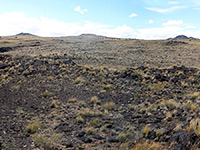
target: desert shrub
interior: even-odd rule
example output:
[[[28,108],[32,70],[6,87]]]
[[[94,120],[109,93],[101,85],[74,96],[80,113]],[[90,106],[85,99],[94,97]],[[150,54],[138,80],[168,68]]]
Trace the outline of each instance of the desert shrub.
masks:
[[[47,130],[43,131],[44,132],[34,134],[33,138],[32,136],[33,140],[33,141],[35,145],[39,145],[41,148],[48,149],[54,149],[60,145],[59,143],[63,140],[62,134],[58,133],[57,133],[54,131]]]
[[[123,132],[119,134],[121,135],[118,136],[119,141],[121,142],[125,142],[132,136],[130,135],[132,134]]]
[[[102,120],[97,118],[96,119],[92,119],[90,122],[90,125],[96,128],[97,128],[101,127],[102,123]]]
[[[186,101],[188,102],[183,105],[185,106],[183,106],[186,111],[193,110],[191,111],[196,111],[197,110],[197,106],[190,101]]]
[[[67,102],[70,103],[76,103],[77,102],[77,98],[70,98],[70,100],[69,98]]]
[[[47,91],[46,91],[41,95],[45,98],[53,96],[53,94]]]
[[[143,128],[142,133],[143,136],[148,136],[148,135],[151,130],[149,126],[147,125]]]
[[[147,110],[147,108],[142,108],[138,110],[139,115],[140,114],[144,114]]]
[[[54,79],[53,76],[49,76],[48,75],[47,80],[52,81]]]
[[[50,105],[50,108],[55,108],[57,104],[61,103],[57,100],[53,100]]]
[[[23,114],[24,112],[22,107],[17,107],[16,112],[18,114]]]
[[[132,106],[130,103],[129,108],[130,109],[128,110],[133,111],[136,109],[136,105],[132,104]]]
[[[27,132],[31,134],[35,133],[38,129],[39,128],[43,127],[42,126],[41,122],[40,124],[39,121],[36,121],[26,126],[26,130],[25,128],[26,132]]]
[[[101,102],[98,98],[97,96],[93,96],[90,101],[93,103],[100,105],[101,103]]]
[[[190,123],[189,127],[185,130],[190,131],[194,130],[195,134],[199,137],[200,137],[200,119],[198,118],[196,119],[194,119],[190,121]]]
[[[106,90],[110,91],[114,89],[113,88],[112,85],[108,84],[107,84],[103,86],[103,89]]]
[[[12,86],[11,89],[11,90],[15,91],[13,90],[17,90],[21,87],[18,85],[14,85],[16,86]]]
[[[193,99],[199,98],[200,96],[200,92],[196,92],[188,94],[185,96]]]
[[[154,83],[148,86],[148,89],[152,91],[153,93],[157,94],[158,93],[165,88],[166,84],[165,84],[161,82],[157,82],[159,83]]]
[[[196,105],[192,103],[190,106],[190,109],[194,111],[198,110],[197,109],[197,106]]]
[[[102,106],[103,108],[109,110],[107,111],[111,111],[115,109],[116,107],[115,103],[111,102],[108,102],[106,103]]]
[[[99,116],[99,117],[103,115],[104,114],[100,111],[96,110],[92,110],[89,108],[85,108],[87,109],[83,109],[78,113],[83,117],[95,117]]]
[[[156,132],[156,135],[159,136],[163,135],[164,131],[162,129],[158,129]]]
[[[96,131],[94,127],[90,127],[86,129],[85,128],[85,132],[89,135],[93,135],[97,132]]]
[[[160,104],[161,106],[165,106],[170,110],[174,109],[175,108],[179,107],[179,102],[178,104],[175,100],[171,99],[172,100],[163,100]]]
[[[77,122],[80,123],[84,123],[84,118],[81,116],[77,116],[76,119]]]
[[[166,119],[166,121],[170,121],[174,118],[172,118],[173,114],[172,112],[168,112],[166,115],[165,121]]]
[[[181,86],[185,88],[188,87],[188,83],[182,81],[181,84]]]
[[[73,83],[75,84],[84,83],[86,82],[85,79],[81,78],[83,77],[79,77],[75,80],[74,81]]]
[[[137,144],[133,147],[133,150],[168,150],[168,149],[165,145],[164,147],[161,143],[153,142],[155,143],[142,142]]]

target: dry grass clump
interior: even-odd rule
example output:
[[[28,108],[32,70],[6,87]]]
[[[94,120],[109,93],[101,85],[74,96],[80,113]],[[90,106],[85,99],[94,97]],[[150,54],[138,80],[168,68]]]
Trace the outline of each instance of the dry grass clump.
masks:
[[[50,105],[50,108],[55,108],[56,106],[56,105],[60,104],[60,101],[57,100],[53,100]]]
[[[62,134],[58,133],[54,132],[56,131],[51,131],[48,129],[44,131],[43,132],[34,134],[33,138],[32,136],[33,140],[33,141],[35,145],[39,145],[41,147],[39,148],[50,149],[54,149],[58,148],[60,144],[59,143],[63,141],[63,137]]]
[[[91,110],[90,108],[86,108],[82,110],[78,113],[83,117],[98,117],[99,115],[99,117],[103,115],[103,113],[101,111],[97,110]]]
[[[159,136],[163,135],[164,131],[162,129],[158,129],[156,132],[156,135]]]
[[[77,98],[70,98],[70,100],[69,98],[67,102],[70,103],[76,103],[77,102]]]
[[[159,83],[154,83],[148,86],[148,87],[153,93],[157,94],[157,93],[165,88],[166,84],[161,82],[157,82]]]
[[[42,125],[38,120],[26,126],[25,131],[31,134],[35,133],[38,129],[42,127]]]
[[[96,134],[96,131],[94,127],[90,127],[85,130],[85,131],[88,135],[92,135]]]
[[[17,90],[21,87],[18,85],[14,86],[13,87],[12,85],[11,90],[15,91],[13,90]]]
[[[148,135],[151,130],[149,126],[147,125],[143,128],[142,133],[143,136],[148,136]]]
[[[112,85],[108,84],[104,85],[103,88],[104,90],[108,90],[109,91],[113,89]]]
[[[98,128],[102,126],[102,120],[98,118],[94,119],[93,119],[89,122],[91,126],[96,127],[94,128]]]
[[[100,105],[101,103],[101,102],[98,98],[97,96],[93,96],[90,101],[95,104]]]
[[[167,121],[171,121],[172,119],[173,113],[172,112],[168,112],[166,115],[165,121],[166,120]]]
[[[181,84],[181,86],[185,88],[188,87],[188,83],[182,81]]]
[[[77,116],[76,119],[77,122],[80,123],[84,123],[84,118],[81,116]]]
[[[132,104],[131,106],[131,104],[128,106],[130,111],[134,111],[136,109],[136,105]]]
[[[188,94],[187,93],[186,97],[190,97],[194,99],[199,98],[200,96],[200,92],[196,92]]]
[[[165,106],[169,109],[171,109],[178,108],[180,104],[175,101],[176,100],[170,99],[172,100],[163,100],[160,104],[161,106]]]
[[[119,134],[121,135],[118,136],[119,141],[123,143],[127,141],[131,136],[131,135],[132,134],[123,132]]]
[[[45,98],[53,96],[53,94],[47,91],[46,91],[41,95]]]
[[[107,110],[110,111],[114,110],[116,107],[115,103],[113,102],[108,102],[106,103],[102,106],[102,107]]]
[[[190,110],[195,111],[197,110],[197,106],[193,103],[190,101],[186,101],[188,102],[184,104],[184,109],[188,111]]]
[[[84,83],[87,81],[81,77],[79,77],[75,80],[74,81],[73,83],[75,84]]]
[[[151,143],[146,142],[143,142],[136,144],[133,148],[132,150],[168,150],[168,148],[167,147],[162,145],[162,144],[157,142]]]
[[[48,75],[47,80],[51,81],[55,78],[53,76],[49,76]]]
[[[197,106],[196,105],[192,103],[190,106],[190,109],[194,111],[198,110],[197,109]]]
[[[200,137],[200,119],[198,118],[191,120],[190,123],[189,127],[185,130],[188,131],[193,131],[194,130],[196,135],[199,137]]]

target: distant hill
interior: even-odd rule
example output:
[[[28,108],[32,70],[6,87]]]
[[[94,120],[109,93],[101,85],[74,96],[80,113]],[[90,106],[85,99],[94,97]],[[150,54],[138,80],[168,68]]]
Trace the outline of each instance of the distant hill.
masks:
[[[99,35],[94,34],[82,34],[79,36],[90,37],[95,37]]]
[[[18,36],[35,36],[35,37],[37,36],[29,33],[25,33],[21,32],[21,33],[15,35]]]
[[[77,37],[84,38],[107,38],[104,36],[93,34],[82,34]]]
[[[170,38],[167,40],[185,40],[198,39],[193,37],[188,37],[184,35],[179,35],[174,38]]]

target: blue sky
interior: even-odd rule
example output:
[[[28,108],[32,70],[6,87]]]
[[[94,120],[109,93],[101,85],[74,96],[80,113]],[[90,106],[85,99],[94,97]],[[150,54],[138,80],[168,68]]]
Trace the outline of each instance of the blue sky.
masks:
[[[200,19],[198,19],[200,15],[200,0],[56,0],[58,1],[52,0],[9,0],[5,1],[0,1],[0,35],[13,35],[23,31],[42,36],[62,36],[79,35],[83,33],[90,33],[114,37],[147,39],[163,39],[176,36],[180,34],[184,34],[188,36],[200,37]]]

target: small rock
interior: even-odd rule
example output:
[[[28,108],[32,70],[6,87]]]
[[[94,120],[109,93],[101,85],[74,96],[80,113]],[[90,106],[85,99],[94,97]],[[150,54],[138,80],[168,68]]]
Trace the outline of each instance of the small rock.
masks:
[[[92,137],[98,140],[106,139],[98,134],[97,134]]]
[[[110,128],[108,129],[112,128],[112,124],[108,124],[107,123],[106,128]]]
[[[148,135],[148,138],[153,139],[157,138],[156,137],[156,132],[155,131],[151,131]]]
[[[86,137],[83,141],[86,143],[92,143],[92,139],[88,137]]]
[[[71,143],[67,143],[66,145],[66,149],[67,148],[73,147],[73,143],[69,142]]]
[[[118,139],[114,138],[109,138],[108,141],[110,143],[118,143],[120,141]]]
[[[77,137],[82,137],[86,134],[83,130],[82,132],[78,133]]]

